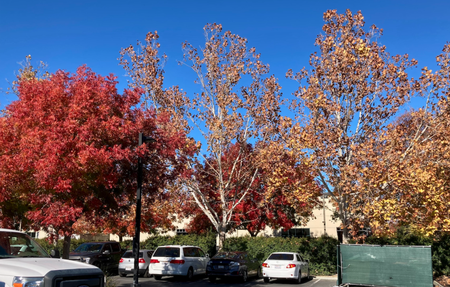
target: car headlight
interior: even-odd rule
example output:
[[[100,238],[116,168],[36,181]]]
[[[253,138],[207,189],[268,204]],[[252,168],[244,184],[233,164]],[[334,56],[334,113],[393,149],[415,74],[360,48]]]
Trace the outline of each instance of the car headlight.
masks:
[[[43,283],[44,277],[14,277],[13,280],[13,286],[16,287],[40,287]]]
[[[86,258],[84,258],[84,261],[85,263],[89,263],[90,262],[90,258],[88,257]],[[83,258],[82,260],[80,261],[83,261]]]
[[[206,264],[208,265],[212,265],[212,262],[210,261]]]
[[[238,266],[241,264],[238,262],[231,261],[229,265],[231,266],[229,267],[233,267]]]

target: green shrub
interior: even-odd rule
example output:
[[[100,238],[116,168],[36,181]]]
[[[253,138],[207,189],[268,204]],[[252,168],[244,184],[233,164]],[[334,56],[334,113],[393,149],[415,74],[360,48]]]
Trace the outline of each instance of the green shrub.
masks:
[[[61,239],[57,241],[56,246],[51,243],[46,239],[35,239],[38,243],[41,246],[46,250],[49,255],[51,251],[51,250],[56,249],[62,252],[63,248],[63,240]],[[79,239],[71,239],[70,250],[71,251],[72,251],[78,247],[78,246],[87,241],[86,241]]]
[[[339,241],[333,237],[323,236],[325,237],[313,238],[292,238],[270,237],[240,237],[226,238],[223,249],[227,251],[247,251],[250,256],[258,259],[261,263],[273,252],[297,252],[310,262],[310,275],[330,275],[336,273],[336,266],[337,258],[336,252]]]
[[[193,245],[198,246],[201,248],[211,256],[213,256],[216,252],[216,236],[214,232],[210,232],[203,235],[192,234],[172,236],[166,236],[156,235],[150,237],[141,244],[141,248],[150,249],[155,250],[158,246],[167,245]]]

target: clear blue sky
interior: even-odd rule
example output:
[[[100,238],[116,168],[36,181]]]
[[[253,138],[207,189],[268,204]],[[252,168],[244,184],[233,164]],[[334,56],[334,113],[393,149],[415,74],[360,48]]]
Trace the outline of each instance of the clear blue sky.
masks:
[[[335,1],[261,1],[115,1],[85,0],[73,1],[18,1],[3,1],[0,10],[0,88],[4,90],[15,77],[15,73],[20,67],[18,63],[24,60],[26,55],[32,55],[33,65],[40,61],[47,62],[49,73],[61,69],[72,72],[81,65],[86,64],[99,74],[105,75],[112,73],[118,76],[120,93],[126,86],[127,77],[117,61],[120,49],[145,38],[146,32],[157,30],[160,36],[161,49],[169,58],[166,68],[166,86],[178,85],[189,93],[198,92],[198,87],[193,84],[195,76],[187,67],[177,65],[177,61],[182,59],[181,43],[187,40],[199,48],[204,42],[202,27],[206,24],[214,22],[223,24],[223,28],[248,39],[250,46],[254,46],[262,55],[262,60],[271,65],[271,72],[279,79],[285,95],[290,95],[296,88],[296,83],[285,79],[285,73],[290,67],[295,71],[308,65],[309,55],[315,50],[314,41],[323,24],[323,13],[329,9],[336,9],[343,14],[348,7],[352,12],[362,11],[368,28],[372,23],[384,29],[384,35],[380,40],[391,54],[408,53],[419,61],[419,67],[426,66],[435,69],[435,58],[441,51],[444,44],[450,40],[450,1]],[[0,94],[0,109],[16,98]]]

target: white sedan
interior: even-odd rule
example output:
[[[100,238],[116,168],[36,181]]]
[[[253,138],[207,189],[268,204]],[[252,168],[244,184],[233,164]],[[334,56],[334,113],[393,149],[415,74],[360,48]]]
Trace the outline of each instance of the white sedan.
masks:
[[[309,279],[309,264],[307,260],[304,260],[300,254],[291,252],[275,252],[270,255],[264,262],[262,265],[262,270],[263,274],[264,282],[267,283],[272,279],[294,279],[297,283],[301,283],[303,278]]]

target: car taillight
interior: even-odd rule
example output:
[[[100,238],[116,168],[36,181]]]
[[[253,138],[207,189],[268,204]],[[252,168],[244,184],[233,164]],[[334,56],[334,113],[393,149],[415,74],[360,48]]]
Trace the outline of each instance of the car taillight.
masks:
[[[140,258],[139,261],[139,263],[145,263],[145,260],[142,258]]]
[[[170,263],[173,264],[184,264],[185,262],[185,260],[171,260]]]
[[[289,264],[285,267],[288,268],[295,268],[296,266],[296,264]]]
[[[262,267],[269,268],[270,268],[268,264],[267,263],[263,263],[262,266]]]
[[[159,263],[159,260],[155,259],[151,259],[150,262],[151,263]]]

